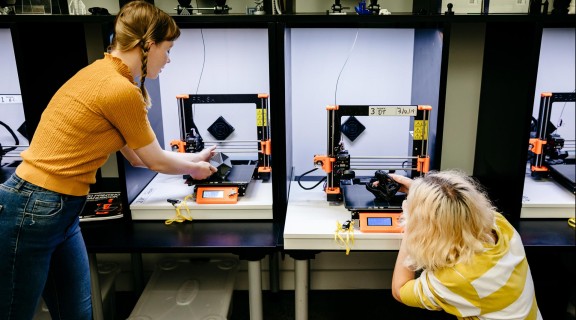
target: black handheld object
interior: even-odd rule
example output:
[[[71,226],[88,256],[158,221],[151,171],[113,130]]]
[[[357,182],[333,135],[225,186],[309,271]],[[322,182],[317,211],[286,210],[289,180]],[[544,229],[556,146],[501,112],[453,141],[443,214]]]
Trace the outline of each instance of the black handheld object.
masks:
[[[372,193],[376,198],[388,201],[392,200],[400,188],[400,184],[398,183],[383,170],[379,170],[375,172],[375,176],[366,184],[366,189]],[[378,182],[378,184],[374,185],[375,182]]]
[[[228,175],[232,169],[233,166],[230,159],[226,154],[219,152],[215,152],[208,162],[218,170],[212,175],[220,179],[221,180],[225,180]]]

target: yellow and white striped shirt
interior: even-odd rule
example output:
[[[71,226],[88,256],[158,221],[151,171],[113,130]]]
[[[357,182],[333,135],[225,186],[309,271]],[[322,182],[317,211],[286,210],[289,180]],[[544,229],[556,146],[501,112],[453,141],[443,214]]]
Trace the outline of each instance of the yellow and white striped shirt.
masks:
[[[476,255],[470,264],[458,264],[453,267],[431,272],[424,270],[419,278],[409,281],[401,288],[400,295],[402,302],[407,305],[432,310],[443,310],[448,313],[455,315],[460,319],[473,320],[519,319],[536,320],[542,319],[536,300],[533,282],[521,239],[519,235],[510,223],[501,215],[497,213],[494,230],[498,237],[496,245],[485,244],[483,252]]]

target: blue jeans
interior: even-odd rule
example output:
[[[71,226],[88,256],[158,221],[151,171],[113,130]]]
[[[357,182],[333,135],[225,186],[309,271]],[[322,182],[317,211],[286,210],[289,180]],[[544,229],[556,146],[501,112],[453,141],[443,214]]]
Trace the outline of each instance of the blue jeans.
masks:
[[[89,265],[87,253],[80,229],[78,216],[84,206],[86,197],[64,195],[44,189],[21,179],[14,174],[4,183],[0,185],[0,319],[13,320],[32,319],[41,296],[43,297],[50,311],[52,319],[91,320],[92,314]]]

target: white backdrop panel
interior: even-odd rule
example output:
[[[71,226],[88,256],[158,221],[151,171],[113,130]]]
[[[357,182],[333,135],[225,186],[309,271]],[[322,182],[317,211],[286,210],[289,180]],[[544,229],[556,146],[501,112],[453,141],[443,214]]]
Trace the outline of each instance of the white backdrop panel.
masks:
[[[297,29],[291,29],[291,62],[292,90],[293,160],[296,176],[313,168],[313,158],[315,154],[327,154],[327,116],[325,106],[334,104],[345,105],[411,105],[411,96],[414,38],[414,29]],[[353,143],[344,137],[345,145],[352,156],[369,155],[385,156],[408,155],[409,131],[409,117],[358,117],[359,121],[366,126],[366,130]],[[319,170],[312,175],[325,175]]]
[[[179,120],[176,96],[180,94],[248,94],[269,93],[268,29],[182,29],[182,35],[175,43],[170,55],[171,61],[162,72],[160,82],[165,143],[167,149],[170,141],[180,137]],[[194,119],[204,140],[214,140],[206,130],[219,116],[223,116],[236,130],[228,140],[256,140],[256,113],[254,105],[238,104],[236,105],[196,105]],[[272,96],[269,100],[270,113],[273,113]]]

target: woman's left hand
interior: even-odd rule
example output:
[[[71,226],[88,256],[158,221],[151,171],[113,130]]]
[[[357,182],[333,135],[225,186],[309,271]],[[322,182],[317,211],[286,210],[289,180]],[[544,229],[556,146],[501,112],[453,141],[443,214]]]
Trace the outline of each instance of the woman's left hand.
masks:
[[[198,154],[199,161],[204,161],[209,162],[209,160],[213,157],[216,152],[216,150],[215,152],[216,147],[215,145],[208,148],[205,148],[201,151]]]

